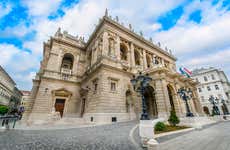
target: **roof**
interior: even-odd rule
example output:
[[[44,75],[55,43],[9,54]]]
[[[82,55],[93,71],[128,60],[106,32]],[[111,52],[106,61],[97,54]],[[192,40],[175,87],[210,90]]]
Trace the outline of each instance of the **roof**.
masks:
[[[21,90],[21,93],[24,95],[30,95],[31,93],[31,91]]]
[[[194,69],[192,72],[192,76],[194,76],[205,73],[213,71],[220,71],[220,70],[213,67],[208,67],[210,68],[204,68]]]
[[[16,84],[12,78],[10,76],[4,69],[0,64],[0,70],[1,70],[6,74],[4,75],[8,75],[7,76],[14,85],[16,85]]]
[[[72,35],[65,31],[62,34],[60,27],[55,34],[55,37],[61,37],[61,35],[64,35],[64,37],[72,40],[73,41],[77,42],[79,44],[84,45],[84,48],[87,49],[91,42],[95,37],[101,28],[105,23],[108,23],[113,25],[120,30],[121,30],[129,35],[134,38],[142,42],[148,46],[152,48],[159,50],[157,51],[167,56],[176,61],[177,59],[176,57],[171,54],[170,49],[169,52],[156,45],[151,41],[150,40],[146,40],[143,36],[144,35],[140,35],[134,32],[134,30],[126,27],[122,24],[119,23],[118,20],[114,20],[106,14],[100,19],[99,23],[94,30],[85,44],[84,39],[83,37],[76,37]],[[74,44],[77,45],[76,43]]]
[[[159,47],[152,43],[152,41],[147,40],[142,36],[134,32],[133,30],[129,29],[122,25],[118,22],[113,20],[109,17],[105,15],[102,19],[101,18],[99,23],[89,38],[86,44],[86,48],[90,45],[91,41],[92,41],[100,29],[106,22],[111,24],[115,26],[119,29],[125,32],[131,36],[141,41],[147,45],[153,48],[158,50],[159,52],[164,54],[173,59],[173,60],[177,60],[177,58],[168,52]]]

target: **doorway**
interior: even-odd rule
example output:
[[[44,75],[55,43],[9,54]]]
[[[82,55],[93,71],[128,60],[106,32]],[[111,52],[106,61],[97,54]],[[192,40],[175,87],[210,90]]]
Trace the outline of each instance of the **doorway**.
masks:
[[[157,104],[156,102],[155,91],[153,87],[151,86],[149,86],[145,88],[144,95],[146,102],[147,112],[149,116],[150,119],[154,119],[158,118]]]
[[[56,99],[55,105],[55,109],[57,112],[61,112],[60,113],[61,118],[63,115],[65,103],[65,99]]]

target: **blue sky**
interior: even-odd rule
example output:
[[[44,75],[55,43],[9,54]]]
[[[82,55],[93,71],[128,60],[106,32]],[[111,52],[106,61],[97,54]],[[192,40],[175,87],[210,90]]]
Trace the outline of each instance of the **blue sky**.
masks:
[[[112,17],[119,16],[119,20],[126,26],[131,22],[136,32],[143,31],[145,38],[153,37],[154,43],[161,42],[162,48],[168,47],[178,59],[177,63],[177,67],[184,66],[190,69],[205,67],[215,67],[220,68],[225,71],[228,77],[230,77],[230,22],[230,0],[145,0],[132,2],[134,0],[35,0],[31,1],[27,0],[16,1],[12,0],[0,0],[0,48],[1,56],[0,63],[16,82],[20,89],[30,90],[32,86],[32,80],[35,74],[39,69],[40,62],[42,58],[43,47],[42,43],[50,38],[59,27],[74,35],[86,36],[86,40],[92,32],[100,17],[102,17],[106,8],[109,8],[109,13]]]

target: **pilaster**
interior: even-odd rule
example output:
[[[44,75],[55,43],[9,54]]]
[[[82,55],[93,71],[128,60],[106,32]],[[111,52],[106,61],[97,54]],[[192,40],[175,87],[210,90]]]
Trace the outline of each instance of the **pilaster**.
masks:
[[[117,59],[120,60],[121,59],[120,56],[120,38],[118,35],[116,38],[116,43],[115,54]]]
[[[131,59],[130,57],[131,61],[131,66],[134,67],[135,65],[135,61],[134,50],[134,46],[132,42],[130,45]]]
[[[144,69],[147,69],[147,63],[146,56],[146,52],[147,51],[143,50],[143,65]]]
[[[108,52],[109,45],[108,44],[108,34],[109,33],[105,32],[103,34],[103,42],[102,55],[106,56]]]
[[[155,81],[156,87],[156,100],[158,113],[158,117],[161,118],[161,117],[165,118],[167,117],[169,113],[168,114],[169,110],[168,105],[166,102],[167,101],[165,97],[165,92],[163,87],[163,83],[161,79],[159,79]]]

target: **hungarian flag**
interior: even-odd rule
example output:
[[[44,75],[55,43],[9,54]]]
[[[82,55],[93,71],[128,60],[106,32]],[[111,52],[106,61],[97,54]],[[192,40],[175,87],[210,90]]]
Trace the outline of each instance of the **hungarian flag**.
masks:
[[[188,70],[188,69],[184,67],[180,67],[179,69],[181,73],[182,74],[188,77],[191,77],[192,73],[192,72]]]

